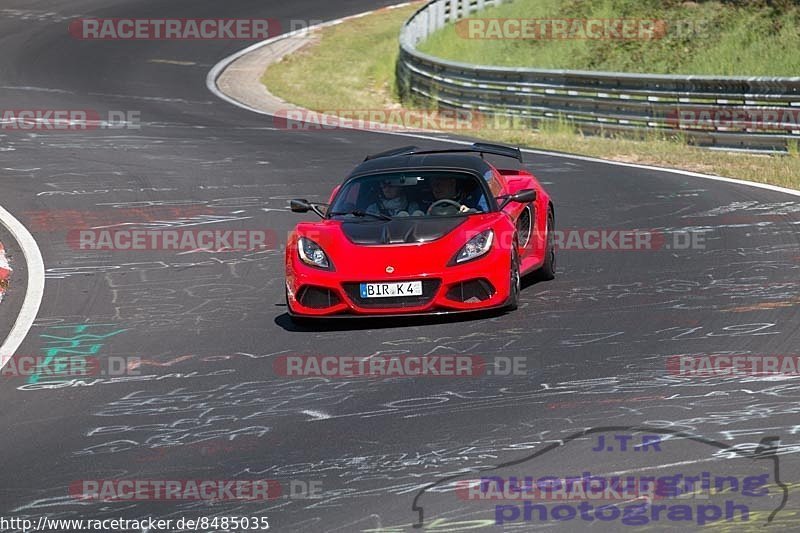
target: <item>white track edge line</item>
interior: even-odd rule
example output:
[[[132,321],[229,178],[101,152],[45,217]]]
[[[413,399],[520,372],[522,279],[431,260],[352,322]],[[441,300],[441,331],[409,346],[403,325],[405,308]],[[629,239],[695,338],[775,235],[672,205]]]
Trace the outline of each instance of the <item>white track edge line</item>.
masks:
[[[25,258],[28,276],[26,294],[18,316],[9,334],[0,347],[0,370],[4,367],[13,356],[28,334],[37,316],[44,295],[45,279],[44,264],[40,250],[34,238],[24,225],[15,218],[6,210],[0,206],[0,222],[11,234],[21,248]]]
[[[247,105],[228,96],[218,88],[216,82],[224,70],[232,63],[241,57],[253,51],[276,42],[297,36],[301,34],[323,28],[337,25],[349,20],[363,17],[382,10],[402,8],[416,2],[410,1],[336,19],[296,30],[270,38],[247,47],[223,59],[214,65],[207,75],[206,80],[206,86],[211,92],[221,99],[236,106],[258,114],[272,116],[266,112]]]

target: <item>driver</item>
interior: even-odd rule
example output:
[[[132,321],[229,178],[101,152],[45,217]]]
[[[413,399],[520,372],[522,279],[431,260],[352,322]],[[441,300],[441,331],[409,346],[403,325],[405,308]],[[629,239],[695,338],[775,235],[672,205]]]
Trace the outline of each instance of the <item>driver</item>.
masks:
[[[466,212],[471,209],[467,206],[462,204],[466,196],[463,191],[459,191],[455,177],[441,176],[436,176],[432,178],[431,186],[434,199],[434,203],[441,200],[451,200],[460,204],[459,212]],[[428,211],[430,214],[430,206]]]
[[[384,214],[390,216],[407,216],[411,213],[415,213],[419,211],[419,205],[412,201],[410,203],[405,193],[400,186],[393,183],[389,180],[385,180],[381,182],[381,191],[376,202],[368,206],[366,210],[368,213],[379,214]]]

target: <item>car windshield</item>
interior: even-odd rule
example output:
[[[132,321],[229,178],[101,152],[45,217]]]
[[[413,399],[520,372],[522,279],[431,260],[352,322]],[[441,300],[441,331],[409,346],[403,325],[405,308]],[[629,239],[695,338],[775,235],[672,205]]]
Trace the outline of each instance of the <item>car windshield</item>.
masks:
[[[364,176],[348,181],[338,193],[328,212],[330,217],[360,218],[366,220],[375,220],[405,216],[418,217],[463,216],[489,212],[489,203],[479,179],[472,174],[454,171],[439,171],[419,172],[408,171]]]

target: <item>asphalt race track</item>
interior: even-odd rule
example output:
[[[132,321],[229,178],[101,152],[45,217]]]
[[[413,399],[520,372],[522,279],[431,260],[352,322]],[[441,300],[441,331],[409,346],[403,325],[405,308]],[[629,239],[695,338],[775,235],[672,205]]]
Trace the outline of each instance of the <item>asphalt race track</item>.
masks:
[[[518,312],[457,319],[346,322],[310,329],[294,327],[285,314],[282,248],[259,253],[91,252],[74,250],[67,242],[68,231],[89,226],[268,228],[280,241],[301,217],[286,211],[288,197],[321,201],[363,155],[410,143],[405,138],[354,131],[287,132],[273,129],[271,120],[220,101],[206,89],[205,76],[215,63],[250,43],[239,41],[78,41],[67,33],[68,20],[79,17],[262,17],[330,20],[392,3],[361,0],[325,1],[4,0],[0,13],[0,109],[78,109],[140,112],[142,127],[85,131],[0,131],[0,204],[28,227],[40,247],[47,271],[42,310],[16,357],[78,347],[102,361],[140,357],[127,382],[104,376],[63,379],[3,376],[0,395],[0,516],[11,517],[169,519],[221,516],[266,516],[273,531],[411,531],[421,517],[429,531],[557,529],[619,531],[618,522],[511,520],[497,526],[494,506],[461,498],[443,486],[484,470],[498,476],[600,474],[627,470],[769,476],[770,491],[752,504],[750,524],[760,527],[770,516],[778,530],[796,530],[800,390],[794,378],[682,378],[667,372],[667,356],[683,354],[794,354],[800,344],[800,199],[778,192],[684,175],[543,155],[528,155],[526,164],[552,191],[560,229],[652,229],[662,233],[668,246],[684,231],[703,236],[703,247],[633,251],[561,251],[555,281],[526,284]],[[484,375],[463,378],[303,379],[275,376],[273,361],[285,355],[474,355],[488,361]],[[268,501],[107,501],[76,498],[70,487],[82,480],[277,480],[283,495]],[[661,451],[592,451],[599,435],[642,434],[663,435]],[[631,530],[698,529],[697,522],[663,519]],[[14,314],[21,299],[10,294],[0,308],[0,315]],[[507,362],[524,357],[524,371],[507,372]],[[719,521],[716,529],[743,531],[745,526]],[[778,437],[766,451],[754,449],[766,437]],[[16,252],[15,274],[25,271]],[[694,438],[667,438],[672,431]]]

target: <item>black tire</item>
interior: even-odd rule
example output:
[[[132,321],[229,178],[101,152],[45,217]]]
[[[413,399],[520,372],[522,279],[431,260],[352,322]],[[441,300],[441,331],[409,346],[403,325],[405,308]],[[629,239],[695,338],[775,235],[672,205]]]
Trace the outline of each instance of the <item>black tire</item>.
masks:
[[[510,292],[506,309],[512,311],[518,309],[521,289],[521,279],[519,255],[518,255],[516,243],[514,243],[512,247],[511,257],[510,280]]]
[[[554,216],[552,211],[548,211],[547,225],[546,230],[546,237],[547,241],[545,253],[545,260],[543,264],[535,273],[536,279],[546,281],[554,279],[556,272],[556,262],[554,224]]]

